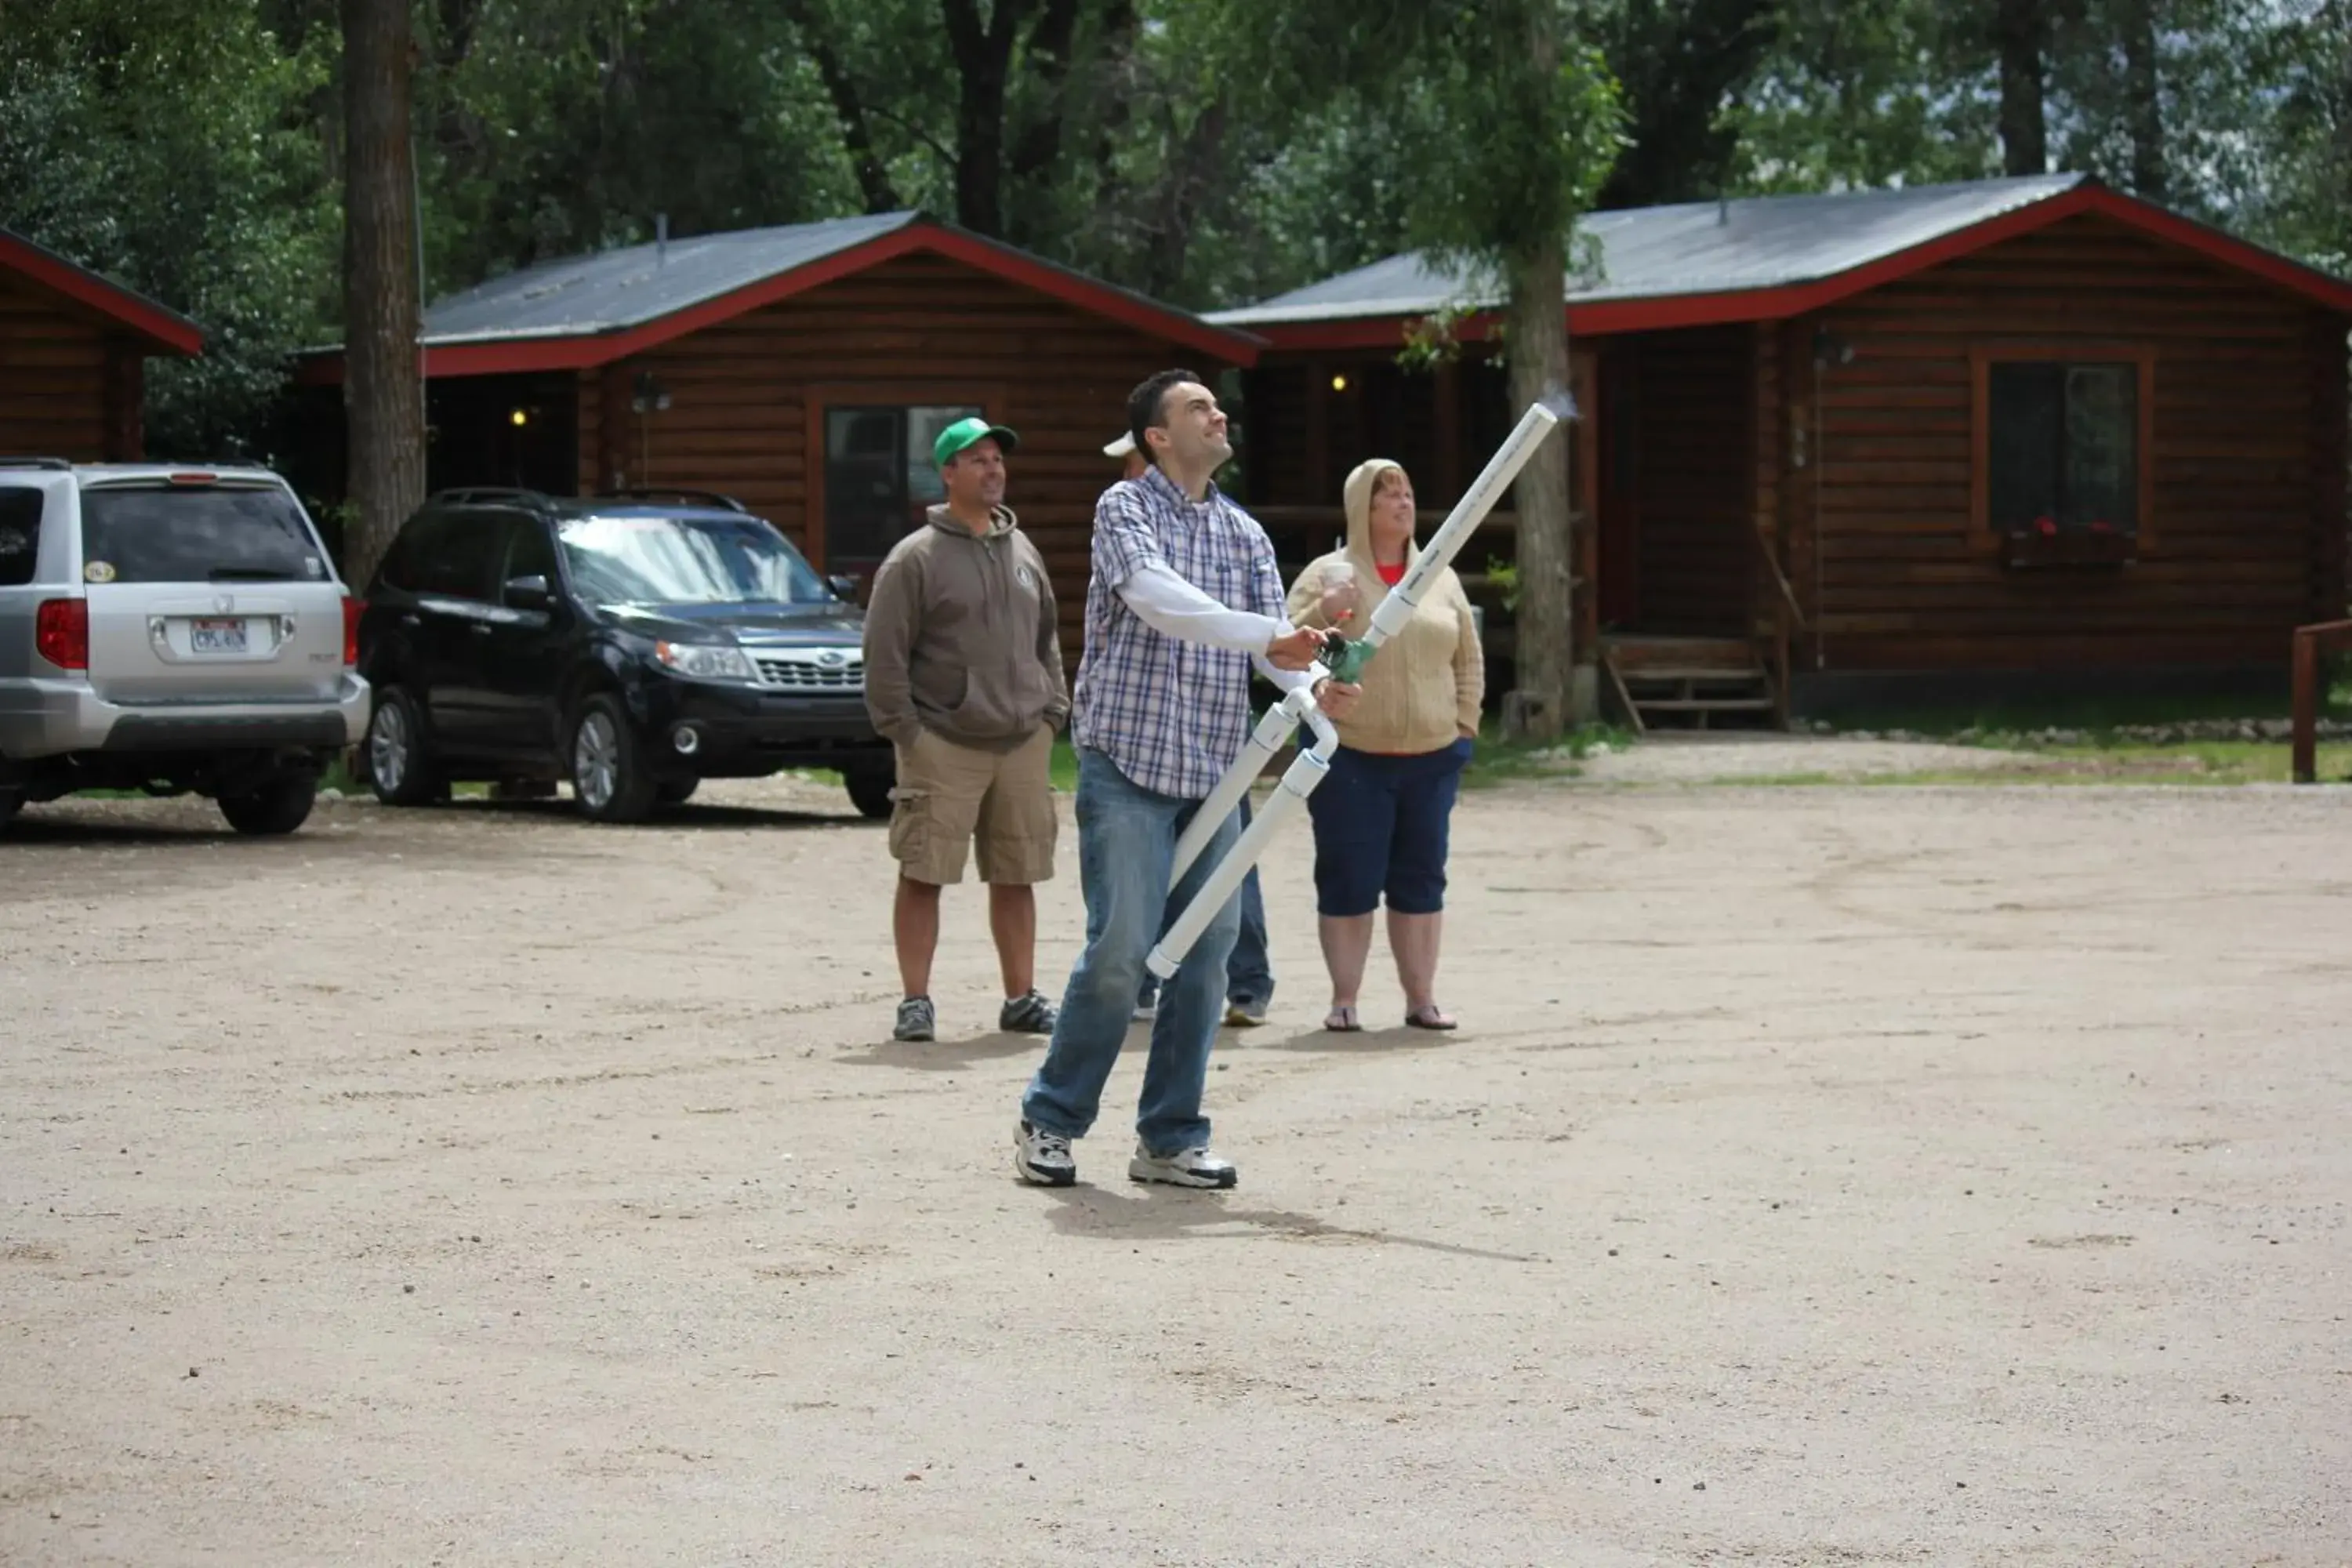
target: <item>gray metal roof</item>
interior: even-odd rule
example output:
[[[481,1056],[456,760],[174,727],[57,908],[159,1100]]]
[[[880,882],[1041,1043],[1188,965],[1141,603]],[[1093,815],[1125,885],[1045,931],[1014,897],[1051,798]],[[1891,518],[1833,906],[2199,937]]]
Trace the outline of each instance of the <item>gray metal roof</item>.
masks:
[[[425,313],[425,342],[436,347],[475,342],[592,335],[633,328],[896,232],[919,220],[918,212],[897,213],[691,237],[548,262],[500,277],[433,303]]]
[[[1602,259],[1598,279],[1569,279],[1570,304],[1763,289],[1826,279],[2073,190],[2085,176],[2069,174],[1908,188],[1699,203],[1591,214],[1580,222],[1579,232],[1598,241]],[[1409,252],[1249,306],[1208,315],[1207,321],[1228,327],[1425,314],[1451,304],[1494,306],[1499,300],[1465,298],[1461,282]]]

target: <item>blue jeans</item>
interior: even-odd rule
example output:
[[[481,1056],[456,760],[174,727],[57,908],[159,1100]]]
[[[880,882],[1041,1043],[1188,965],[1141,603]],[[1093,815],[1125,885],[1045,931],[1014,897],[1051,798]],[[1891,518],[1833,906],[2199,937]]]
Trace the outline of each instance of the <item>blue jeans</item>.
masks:
[[[1266,921],[1257,867],[1252,866],[1242,886],[1239,934],[1227,965],[1225,997],[1230,1004],[1263,1010],[1270,1007],[1276,987],[1269,957]],[[1144,1007],[1155,1006],[1159,981],[1147,971],[1141,983],[1137,1004]],[[1183,904],[1171,898],[1159,932],[1163,935],[1182,912]],[[1239,807],[1241,826],[1245,831],[1251,820],[1250,800],[1245,795]]]
[[[1201,804],[1161,795],[1134,784],[1102,752],[1081,748],[1076,801],[1081,888],[1087,910],[1087,940],[1063,999],[1051,1043],[1024,1098],[1022,1116],[1041,1129],[1073,1138],[1085,1136],[1097,1117],[1102,1091],[1125,1041],[1148,955],[1172,898],[1180,906],[1190,899],[1241,836],[1239,815],[1231,816],[1174,889],[1169,885],[1174,846]],[[1239,927],[1237,896],[1216,912],[1170,982],[1154,1022],[1136,1123],[1146,1151],[1163,1157],[1208,1143],[1210,1124],[1200,1110],[1210,1053],[1222,1016],[1226,963]]]

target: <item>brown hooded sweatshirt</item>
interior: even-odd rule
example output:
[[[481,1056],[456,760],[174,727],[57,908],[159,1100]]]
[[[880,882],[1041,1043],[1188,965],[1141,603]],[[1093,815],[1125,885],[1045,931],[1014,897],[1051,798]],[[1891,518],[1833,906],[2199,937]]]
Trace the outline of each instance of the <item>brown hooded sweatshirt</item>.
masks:
[[[1008,507],[994,508],[989,532],[976,536],[940,505],[929,508],[928,525],[898,542],[877,573],[864,622],[865,700],[877,732],[905,747],[927,730],[958,744],[1006,752],[1030,738],[1041,725],[1060,726],[1070,703],[1059,647],[1055,600],[1044,562]]]
[[[1420,754],[1449,747],[1465,731],[1477,731],[1484,694],[1484,659],[1470,604],[1454,573],[1448,567],[1427,587],[1408,624],[1382,645],[1361,676],[1361,696],[1347,718],[1334,721],[1343,744],[1353,750],[1387,754]],[[1378,574],[1370,529],[1370,498],[1380,473],[1402,466],[1378,458],[1358,466],[1344,482],[1343,500],[1348,529],[1347,547],[1307,564],[1287,595],[1292,624],[1301,627],[1328,627],[1319,607],[1330,565],[1352,564],[1363,609],[1343,630],[1361,635],[1390,591]],[[1420,557],[1417,542],[1407,543],[1407,567]]]

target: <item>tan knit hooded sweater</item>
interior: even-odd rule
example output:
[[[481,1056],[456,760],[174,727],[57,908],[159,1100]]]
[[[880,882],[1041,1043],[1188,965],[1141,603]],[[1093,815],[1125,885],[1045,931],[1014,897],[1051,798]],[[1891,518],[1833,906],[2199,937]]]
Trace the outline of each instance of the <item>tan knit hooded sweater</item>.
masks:
[[[1363,671],[1361,697],[1348,718],[1336,721],[1342,743],[1357,751],[1391,754],[1422,754],[1449,746],[1465,732],[1477,732],[1484,693],[1483,655],[1469,602],[1454,573],[1448,567],[1426,589],[1410,623],[1383,645]],[[1348,530],[1346,549],[1318,558],[1303,570],[1288,594],[1287,608],[1294,626],[1327,628],[1319,605],[1333,564],[1352,564],[1363,610],[1341,629],[1354,636],[1369,629],[1370,616],[1389,595],[1372,553],[1370,520],[1371,496],[1381,473],[1402,468],[1390,459],[1374,458],[1359,465],[1347,478],[1342,493]],[[1407,566],[1419,557],[1418,542],[1408,543]]]

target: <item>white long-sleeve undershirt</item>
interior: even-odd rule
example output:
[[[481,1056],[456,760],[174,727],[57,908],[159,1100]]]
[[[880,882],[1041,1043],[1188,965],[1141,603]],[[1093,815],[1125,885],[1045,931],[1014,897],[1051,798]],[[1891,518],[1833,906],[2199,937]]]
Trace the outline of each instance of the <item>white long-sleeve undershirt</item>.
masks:
[[[1265,655],[1273,639],[1295,630],[1286,616],[1271,616],[1229,607],[1215,600],[1166,565],[1157,563],[1142,566],[1117,588],[1120,598],[1147,625],[1167,636],[1202,645],[1251,654],[1255,669],[1285,693],[1318,678],[1317,670],[1289,671],[1276,667]]]

